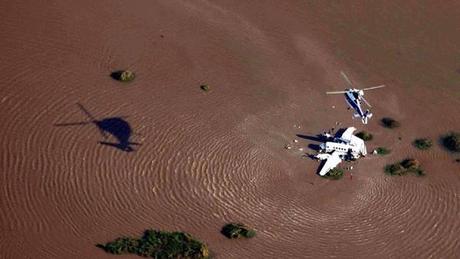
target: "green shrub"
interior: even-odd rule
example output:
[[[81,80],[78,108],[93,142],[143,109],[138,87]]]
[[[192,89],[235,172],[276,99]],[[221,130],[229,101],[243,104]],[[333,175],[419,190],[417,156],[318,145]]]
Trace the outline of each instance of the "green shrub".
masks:
[[[384,170],[387,174],[394,175],[402,175],[403,173],[403,167],[398,163],[394,164],[386,165],[384,169]]]
[[[400,127],[400,123],[397,121],[393,119],[388,117],[385,117],[381,119],[381,122],[384,127],[392,129],[395,128]]]
[[[452,132],[442,137],[441,140],[444,146],[449,150],[453,152],[460,152],[460,133],[454,132]]]
[[[377,154],[382,155],[386,155],[392,152],[391,151],[391,150],[384,147],[378,147],[376,150]]]
[[[370,133],[365,131],[361,131],[359,132],[355,135],[365,141],[368,141],[373,139],[373,135]]]
[[[101,244],[96,245],[96,246],[105,250],[106,252],[114,254],[126,254],[130,253],[145,257],[160,258],[185,258],[198,259],[209,258],[209,252],[207,246],[186,233],[178,232],[168,232],[152,230],[146,230],[142,238],[138,239],[127,237],[118,238],[111,242],[106,243],[105,245]]]
[[[211,89],[210,88],[208,85],[204,84],[202,85],[200,85],[200,87],[203,91],[207,92]]]
[[[104,249],[107,252],[114,254],[134,253],[139,245],[139,240],[133,238],[127,237],[116,238],[115,240],[104,245],[98,244],[97,246]]]
[[[413,173],[417,175],[417,176],[421,176],[425,175],[424,171],[421,168],[419,161],[415,159],[408,158],[399,162],[394,164],[386,165],[384,168],[385,173],[389,174],[390,175],[400,175],[398,176],[404,175],[408,173]]]
[[[253,238],[256,234],[255,230],[251,229],[243,224],[239,223],[229,223],[224,226],[221,231],[222,234],[231,239],[238,239],[242,237],[249,238]]]
[[[425,150],[429,149],[432,145],[432,141],[430,139],[424,138],[420,138],[422,139],[416,139],[413,141],[413,145],[417,148],[421,150]]]
[[[111,77],[116,80],[123,82],[129,82],[135,79],[135,73],[131,71],[127,70],[118,70],[120,71],[116,71],[112,73],[111,72]]]
[[[343,177],[344,171],[340,168],[337,167],[330,170],[326,173],[325,177],[333,180],[337,180]]]

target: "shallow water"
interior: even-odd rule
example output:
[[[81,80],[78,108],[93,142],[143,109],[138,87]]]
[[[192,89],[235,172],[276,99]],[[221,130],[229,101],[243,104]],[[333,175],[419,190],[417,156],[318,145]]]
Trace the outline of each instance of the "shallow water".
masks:
[[[1,83],[0,102],[2,106],[0,178],[1,185],[0,254],[2,258],[113,258],[94,246],[123,235],[138,235],[146,228],[186,231],[207,243],[216,258],[316,258],[329,257],[352,258],[456,258],[459,254],[460,166],[452,161],[457,157],[436,146],[430,151],[418,151],[410,145],[414,137],[437,137],[447,131],[460,129],[458,79],[458,48],[453,43],[458,36],[456,2],[435,9],[432,3],[385,4],[357,2],[351,5],[302,1],[255,3],[231,3],[227,1],[177,1],[119,2],[108,1],[49,4],[21,2],[1,4],[0,47],[3,53],[0,66],[5,76]],[[349,173],[341,181],[327,181],[313,174],[319,163],[302,157],[311,141],[292,142],[297,134],[316,135],[338,122],[373,132],[374,138],[367,147],[387,146],[394,151],[387,157],[369,156],[357,162],[351,179]],[[358,86],[386,83],[388,88],[367,93],[366,97],[373,106],[375,116],[366,127],[352,119],[343,99],[324,95],[325,90],[342,90],[341,70],[345,71]],[[384,164],[412,156],[420,160],[427,173],[426,177],[386,177],[382,171]],[[247,241],[228,240],[219,233],[221,226],[230,221],[241,221],[257,229],[257,237]],[[110,79],[110,72],[120,69],[131,69],[138,75],[132,83],[124,84]],[[401,121],[402,127],[393,131],[378,126],[378,118],[391,115]],[[200,84],[208,84],[212,90],[203,93]],[[286,144],[294,146],[290,151],[283,148]]]

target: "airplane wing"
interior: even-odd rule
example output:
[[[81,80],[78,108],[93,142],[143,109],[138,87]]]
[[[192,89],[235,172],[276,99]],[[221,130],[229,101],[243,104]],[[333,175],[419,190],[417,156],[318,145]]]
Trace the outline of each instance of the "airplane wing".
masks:
[[[353,132],[357,129],[353,127],[350,127],[346,129],[343,133],[341,137],[340,137],[343,141],[350,142],[353,135]]]
[[[327,159],[326,162],[321,169],[319,173],[322,176],[326,175],[328,171],[334,168],[342,161],[339,156],[338,152],[334,151]]]

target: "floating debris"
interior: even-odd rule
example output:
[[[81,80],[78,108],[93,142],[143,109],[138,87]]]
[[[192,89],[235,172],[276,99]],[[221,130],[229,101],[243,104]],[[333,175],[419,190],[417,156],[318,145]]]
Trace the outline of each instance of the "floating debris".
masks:
[[[292,147],[289,145],[285,145],[285,147],[284,148],[288,150],[290,150]]]
[[[293,140],[294,143],[298,143],[298,140],[296,139]]]

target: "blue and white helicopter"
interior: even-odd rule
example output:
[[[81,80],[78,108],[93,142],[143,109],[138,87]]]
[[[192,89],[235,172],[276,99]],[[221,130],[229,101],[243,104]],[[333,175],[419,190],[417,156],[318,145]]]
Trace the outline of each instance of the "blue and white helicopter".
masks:
[[[354,88],[350,80],[342,70],[341,74],[345,80],[351,88],[347,89],[344,91],[338,91],[326,92],[326,94],[344,94],[346,101],[350,107],[348,109],[352,109],[355,111],[352,118],[361,118],[363,124],[367,124],[368,120],[372,117],[372,113],[368,109],[364,112],[361,106],[361,101],[363,101],[367,106],[372,107],[367,101],[364,97],[364,91],[385,87],[385,85],[381,85],[362,89],[358,89]]]

